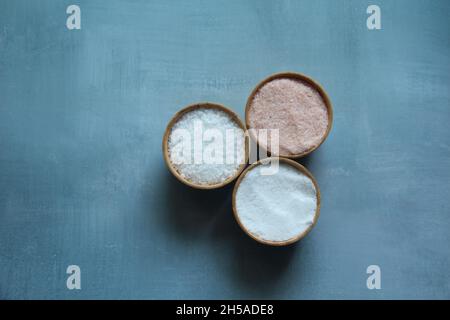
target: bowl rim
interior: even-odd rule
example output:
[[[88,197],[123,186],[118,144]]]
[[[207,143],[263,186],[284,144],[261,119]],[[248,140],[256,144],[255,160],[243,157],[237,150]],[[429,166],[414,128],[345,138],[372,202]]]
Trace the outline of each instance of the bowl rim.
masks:
[[[241,229],[251,238],[262,244],[273,246],[286,246],[294,243],[304,238],[313,228],[315,226],[320,215],[321,199],[320,190],[316,179],[306,167],[291,159],[283,157],[268,157],[270,158],[261,159],[247,167],[239,177],[235,184],[232,195],[232,208],[234,217]],[[239,214],[236,205],[236,194],[243,179],[245,178],[246,174],[258,166],[266,162],[277,159],[281,162],[284,162],[292,166],[310,178],[315,186],[317,203],[316,209],[313,222],[308,228],[296,236],[284,241],[273,241],[260,238],[251,233],[242,223],[239,217]]]
[[[176,112],[167,125],[163,136],[162,145],[164,161],[169,170],[179,181],[188,186],[198,189],[215,189],[220,188],[234,181],[242,172],[245,168],[248,162],[248,139],[245,126],[237,114],[230,109],[221,104],[210,102],[197,102],[189,105]],[[208,109],[214,109],[222,111],[226,113],[241,127],[244,132],[244,139],[245,149],[244,162],[240,164],[239,168],[234,175],[229,177],[222,182],[214,184],[198,184],[188,180],[181,175],[174,166],[170,159],[168,147],[168,141],[173,125],[185,114],[194,110],[203,108]]]
[[[333,107],[329,96],[320,84],[312,78],[304,74],[290,71],[286,71],[284,72],[274,73],[261,81],[256,85],[247,99],[245,110],[245,124],[250,136],[258,145],[258,146],[266,151],[269,156],[272,153],[265,147],[259,144],[258,140],[254,135],[249,122],[249,111],[255,96],[260,89],[267,83],[276,79],[286,78],[291,79],[299,80],[307,83],[318,91],[324,101],[327,108],[328,119],[328,123],[326,131],[319,143],[310,149],[298,154],[280,154],[275,157],[281,157],[295,159],[303,157],[311,153],[321,146],[328,136],[332,128],[333,118]]]

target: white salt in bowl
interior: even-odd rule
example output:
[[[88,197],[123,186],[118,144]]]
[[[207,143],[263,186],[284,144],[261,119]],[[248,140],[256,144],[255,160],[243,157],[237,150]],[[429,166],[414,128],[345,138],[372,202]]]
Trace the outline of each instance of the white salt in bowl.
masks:
[[[303,166],[292,160],[280,157],[274,157],[261,160],[248,167],[237,180],[232,195],[232,206],[235,219],[241,228],[249,237],[263,244],[274,246],[285,246],[298,241],[306,236],[312,229],[317,222],[320,212],[320,191],[316,180],[310,172]],[[269,167],[268,161],[276,161],[279,160],[279,171],[273,175],[261,175],[260,169],[264,166]]]
[[[331,102],[326,92],[321,85],[311,78],[303,74],[291,72],[284,72],[274,74],[261,81],[253,90],[247,100],[245,111],[245,121],[250,137],[272,156],[277,156],[296,159],[308,155],[319,147],[326,139],[331,131],[333,119],[333,110]],[[268,146],[258,140],[254,131],[249,129],[279,129],[279,141],[280,149],[278,153],[272,152]],[[280,88],[267,89],[278,80],[289,81],[295,81],[308,88],[300,97],[293,95],[293,92],[282,92]],[[318,101],[325,108],[319,112],[325,113],[327,117],[327,121],[326,125],[317,120],[319,115],[316,110],[314,114],[310,111],[313,109],[305,107],[312,101]],[[285,122],[289,122],[289,119],[304,119],[310,117],[308,121],[303,120],[300,123],[291,121],[289,125],[293,132],[289,133],[288,129]],[[286,108],[289,103],[297,106],[290,110]],[[318,130],[313,137],[306,137],[313,131]],[[288,144],[293,141],[296,141],[296,145]],[[258,121],[260,125],[254,127]],[[298,143],[304,145],[299,147]]]
[[[225,106],[219,104],[207,102],[203,102],[188,106],[177,112],[170,121],[167,126],[163,138],[163,154],[166,165],[172,174],[181,182],[191,187],[199,189],[214,189],[222,187],[230,183],[240,175],[244,169],[248,161],[248,139],[245,133],[245,127],[243,123],[235,113]],[[192,112],[203,110],[216,110],[221,115],[225,115],[232,121],[236,128],[241,128],[244,135],[243,146],[242,164],[231,164],[236,168],[229,175],[211,183],[207,182],[200,182],[188,177],[183,171],[183,168],[172,162],[169,142],[173,128],[186,115]],[[195,169],[205,178],[205,173],[208,168],[209,164],[201,164]],[[214,170],[220,169],[220,165],[212,169]],[[230,170],[228,166],[224,172],[229,172]],[[238,153],[235,148],[236,158]]]

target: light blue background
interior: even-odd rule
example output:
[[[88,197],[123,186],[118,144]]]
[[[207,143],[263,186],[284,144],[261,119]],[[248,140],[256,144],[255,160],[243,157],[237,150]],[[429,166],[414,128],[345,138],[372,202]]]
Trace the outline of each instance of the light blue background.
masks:
[[[0,297],[5,299],[24,298],[285,298],[289,299],[394,298],[450,298],[450,190],[449,1],[356,1],[239,1],[32,1],[0,0]],[[323,197],[321,216],[313,232],[297,245],[286,248],[265,247],[248,238],[235,223],[231,211],[231,187],[214,191],[191,190],[172,177],[164,165],[161,149],[162,132],[172,115],[186,104],[207,100],[226,104],[242,116],[246,99],[257,82],[274,72],[287,70],[302,72],[318,80],[329,93],[335,108],[334,127],[327,141],[309,158],[300,160],[316,175]],[[66,290],[66,267],[72,263],[82,267],[82,291]],[[66,27],[66,6],[79,3],[82,13],[82,31],[69,31]],[[378,4],[382,11],[382,31],[367,31],[366,23],[368,4]],[[366,268],[373,263],[382,268],[382,290],[366,289]]]

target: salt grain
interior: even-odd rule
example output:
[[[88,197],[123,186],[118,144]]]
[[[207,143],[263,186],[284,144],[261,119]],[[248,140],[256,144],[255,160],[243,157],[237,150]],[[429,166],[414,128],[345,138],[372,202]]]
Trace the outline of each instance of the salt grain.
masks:
[[[224,111],[214,108],[197,108],[182,115],[172,127],[168,140],[168,146],[169,158],[173,166],[182,177],[192,183],[199,185],[212,185],[219,184],[236,175],[245,161],[245,148],[244,131],[234,119]],[[182,153],[176,152],[180,144],[186,143],[176,133],[181,131],[187,133],[192,139],[188,145],[188,155]],[[198,136],[198,132],[196,128],[199,124],[203,133],[213,130],[220,135],[224,139],[205,139],[203,135]],[[212,163],[206,163],[203,152],[208,149],[219,150],[219,153],[214,155],[216,159],[222,160]],[[197,148],[200,144],[202,145],[201,149]],[[230,133],[234,134],[230,139]],[[195,161],[200,158],[200,162]]]
[[[267,241],[278,242],[287,241],[298,236],[307,230],[315,221],[317,205],[317,194],[315,186],[311,178],[289,164],[284,162],[279,162],[279,172],[273,175],[261,175],[260,170],[270,164],[261,164],[248,171],[240,183],[236,192],[235,201],[236,213],[243,227],[256,238]]]
[[[279,153],[273,150],[272,155],[283,155],[288,156],[301,154],[310,150],[319,145],[326,134],[329,121],[326,104],[319,92],[308,83],[296,79],[284,78],[280,78],[268,82],[261,87],[254,96],[248,111],[248,119],[251,128],[258,129],[279,129]],[[262,147],[270,146],[270,140],[267,144]]]

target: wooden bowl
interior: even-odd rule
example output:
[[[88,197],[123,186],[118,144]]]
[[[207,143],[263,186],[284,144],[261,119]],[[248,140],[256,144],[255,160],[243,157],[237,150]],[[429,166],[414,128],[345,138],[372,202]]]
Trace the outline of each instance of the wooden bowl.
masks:
[[[241,175],[237,181],[234,187],[232,195],[232,205],[234,217],[241,228],[248,236],[257,241],[263,244],[274,246],[284,246],[289,245],[298,241],[305,237],[311,230],[316,224],[320,214],[320,210],[321,200],[320,191],[316,180],[314,177],[305,167],[293,160],[281,157],[273,157],[260,160],[254,163],[248,167]],[[315,213],[313,222],[307,229],[296,236],[290,239],[283,241],[272,241],[259,238],[250,232],[242,223],[239,217],[236,206],[236,194],[240,184],[248,172],[270,159],[278,159],[280,162],[284,162],[288,164],[297,169],[311,179],[315,187],[316,191],[317,205]]]
[[[260,89],[267,83],[276,79],[290,79],[299,80],[305,82],[310,85],[316,90],[317,90],[323,99],[327,108],[328,118],[328,125],[325,133],[321,140],[317,145],[310,149],[298,154],[280,154],[279,157],[292,158],[299,158],[305,156],[309,154],[318,148],[325,140],[327,138],[332,127],[333,117],[333,110],[331,102],[327,94],[323,88],[315,81],[311,78],[305,75],[299,73],[287,72],[283,72],[274,74],[263,80],[254,88],[249,97],[246,104],[245,113],[245,120],[247,129],[252,129],[251,128],[249,120],[249,110],[255,96]],[[269,151],[263,146],[259,145],[258,141],[253,132],[249,130],[249,134],[252,139],[258,143],[259,147],[265,149],[263,150]]]
[[[187,106],[175,114],[167,125],[163,138],[162,148],[163,150],[164,160],[171,173],[181,182],[191,187],[199,189],[214,189],[222,187],[228,184],[238,177],[244,169],[248,161],[248,139],[245,133],[245,126],[239,118],[234,112],[222,105],[208,102],[203,102]],[[226,113],[244,130],[245,150],[244,163],[239,166],[239,168],[233,176],[231,176],[221,183],[213,184],[197,184],[183,177],[177,170],[172,163],[170,159],[168,147],[168,140],[173,126],[184,114],[197,109],[216,109]]]

